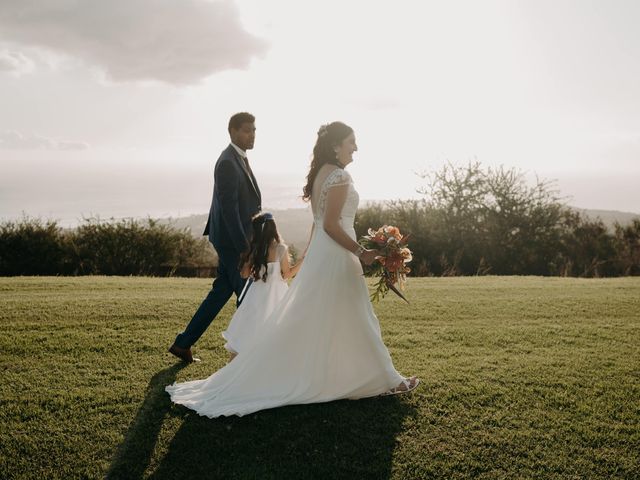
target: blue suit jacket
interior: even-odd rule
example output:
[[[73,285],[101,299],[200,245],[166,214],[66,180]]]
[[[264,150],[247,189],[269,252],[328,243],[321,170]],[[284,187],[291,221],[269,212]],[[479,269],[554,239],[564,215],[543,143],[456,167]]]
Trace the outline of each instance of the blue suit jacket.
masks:
[[[239,253],[247,249],[251,230],[251,218],[261,210],[261,194],[254,176],[246,168],[243,160],[231,144],[221,153],[216,163],[214,171],[214,183],[213,194],[208,221],[203,234],[208,236],[210,241],[217,250],[223,248],[233,248]]]

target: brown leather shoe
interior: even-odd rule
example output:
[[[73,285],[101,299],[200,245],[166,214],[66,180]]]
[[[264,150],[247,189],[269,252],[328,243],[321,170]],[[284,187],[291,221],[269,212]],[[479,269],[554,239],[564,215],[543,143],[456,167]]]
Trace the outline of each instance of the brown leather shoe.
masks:
[[[169,348],[169,352],[182,360],[187,363],[199,362],[201,359],[193,357],[192,353],[190,348],[186,349],[177,346],[174,344]]]

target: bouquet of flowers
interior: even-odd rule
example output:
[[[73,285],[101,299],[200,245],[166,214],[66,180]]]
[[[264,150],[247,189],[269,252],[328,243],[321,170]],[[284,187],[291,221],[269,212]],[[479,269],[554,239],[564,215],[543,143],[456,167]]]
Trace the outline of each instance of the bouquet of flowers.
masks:
[[[409,235],[403,235],[397,227],[385,225],[376,230],[368,229],[368,235],[363,236],[358,242],[365,248],[378,250],[381,254],[376,257],[377,261],[371,267],[370,273],[379,278],[374,291],[371,295],[371,300],[378,302],[390,289],[406,302],[409,303],[401,292],[406,282],[406,276],[411,270],[406,264],[412,260],[412,251],[407,247]]]

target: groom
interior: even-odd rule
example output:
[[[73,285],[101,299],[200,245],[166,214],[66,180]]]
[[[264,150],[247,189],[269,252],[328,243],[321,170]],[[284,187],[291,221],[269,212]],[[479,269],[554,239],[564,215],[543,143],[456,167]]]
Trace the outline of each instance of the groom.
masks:
[[[208,236],[219,257],[217,276],[210,291],[183,332],[177,336],[169,352],[186,362],[200,361],[192,356],[191,347],[205,331],[234,292],[238,299],[246,282],[239,274],[240,255],[248,246],[248,242],[251,231],[251,218],[261,210],[261,194],[247,158],[246,151],[253,149],[255,137],[255,117],[243,111],[230,117],[228,128],[232,143],[222,152],[215,165],[213,196],[207,223],[203,234]]]

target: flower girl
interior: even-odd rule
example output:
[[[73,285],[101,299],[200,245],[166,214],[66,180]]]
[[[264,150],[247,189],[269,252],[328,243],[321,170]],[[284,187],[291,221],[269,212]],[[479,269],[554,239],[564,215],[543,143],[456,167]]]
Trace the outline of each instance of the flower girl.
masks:
[[[253,217],[252,222],[253,231],[249,248],[241,256],[240,266],[241,270],[241,276],[248,279],[240,297],[241,303],[222,336],[226,341],[225,347],[230,353],[230,361],[246,347],[255,332],[265,321],[273,311],[288,289],[287,279],[296,275],[302,263],[302,259],[291,267],[289,261],[289,253],[287,245],[282,243],[272,214],[268,213],[262,213]]]

